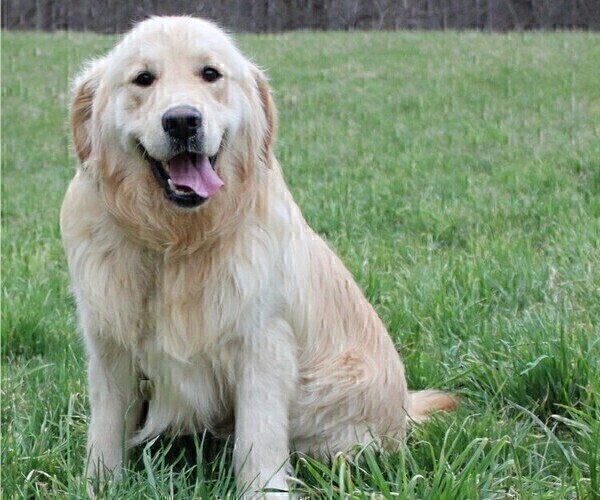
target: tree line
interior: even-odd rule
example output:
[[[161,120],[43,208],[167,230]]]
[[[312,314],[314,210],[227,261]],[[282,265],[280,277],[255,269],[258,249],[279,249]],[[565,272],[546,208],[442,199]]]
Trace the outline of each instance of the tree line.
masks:
[[[4,0],[1,20],[3,29],[44,30],[72,30],[110,33],[126,31],[133,23],[150,15],[187,14],[210,18],[227,28],[235,31],[268,32],[303,29],[317,30],[400,29],[474,29],[494,31],[550,29],[600,30],[600,0],[290,0],[223,0],[219,1],[189,0]]]

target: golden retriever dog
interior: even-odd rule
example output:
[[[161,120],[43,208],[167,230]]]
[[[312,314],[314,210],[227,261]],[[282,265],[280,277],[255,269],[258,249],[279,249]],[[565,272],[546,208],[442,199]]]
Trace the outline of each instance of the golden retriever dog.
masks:
[[[387,330],[345,267],[320,237],[309,228],[287,188],[273,150],[277,116],[269,86],[262,72],[242,55],[228,36],[211,22],[189,17],[155,17],[138,24],[108,55],[92,61],[75,80],[71,114],[73,142],[80,163],[62,204],[61,227],[80,324],[86,341],[91,415],[88,439],[88,474],[118,478],[126,448],[162,433],[187,433],[205,430],[234,436],[234,464],[239,485],[252,495],[287,495],[290,449],[324,458],[359,444],[373,443],[393,449],[402,441],[409,420],[423,420],[430,411],[453,408],[453,398],[437,391],[408,392],[402,363]],[[151,386],[150,394],[142,393],[140,380]]]

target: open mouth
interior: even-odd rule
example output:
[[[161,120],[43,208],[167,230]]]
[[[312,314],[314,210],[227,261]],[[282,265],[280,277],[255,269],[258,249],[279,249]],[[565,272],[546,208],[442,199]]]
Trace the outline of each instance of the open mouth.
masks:
[[[142,144],[138,142],[138,147],[143,157],[147,160],[156,179],[164,190],[166,198],[178,206],[184,208],[194,208],[199,206],[215,194],[224,184],[216,172],[214,168],[217,159],[217,155],[211,157],[195,152],[186,151],[178,154],[166,161],[162,162],[150,156]]]

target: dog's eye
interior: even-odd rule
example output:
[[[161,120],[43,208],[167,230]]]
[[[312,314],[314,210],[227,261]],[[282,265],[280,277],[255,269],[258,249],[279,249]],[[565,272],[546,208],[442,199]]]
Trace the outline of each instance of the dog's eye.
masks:
[[[132,82],[134,84],[143,87],[147,87],[151,85],[155,81],[156,77],[151,73],[147,71],[141,71]]]
[[[216,69],[212,67],[208,66],[205,66],[201,71],[201,76],[205,81],[210,83],[214,82],[222,77],[222,74]]]

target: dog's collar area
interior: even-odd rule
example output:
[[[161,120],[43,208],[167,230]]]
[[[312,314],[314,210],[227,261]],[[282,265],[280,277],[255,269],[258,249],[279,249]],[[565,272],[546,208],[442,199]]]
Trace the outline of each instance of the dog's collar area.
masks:
[[[192,189],[178,186],[174,184],[168,171],[160,160],[154,159],[139,141],[137,145],[139,151],[142,156],[149,164],[153,174],[159,184],[163,189],[167,199],[176,205],[182,208],[196,208],[203,204],[209,198],[200,195]],[[211,168],[214,168],[217,158],[217,154],[208,158]]]
[[[146,401],[150,401],[154,395],[154,383],[149,379],[145,377],[141,377],[138,382],[138,391],[141,398]]]

